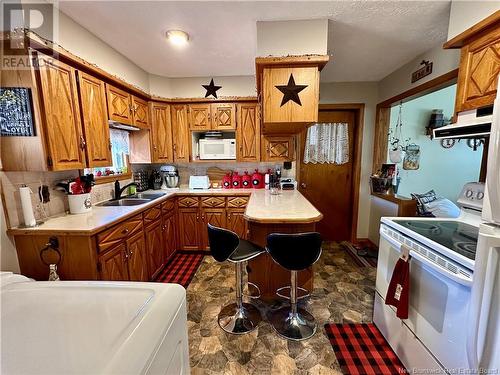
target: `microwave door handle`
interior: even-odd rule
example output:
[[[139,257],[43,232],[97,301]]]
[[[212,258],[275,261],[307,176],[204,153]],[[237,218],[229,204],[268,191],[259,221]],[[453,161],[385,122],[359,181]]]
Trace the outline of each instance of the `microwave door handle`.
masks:
[[[446,269],[441,267],[427,259],[418,253],[411,249],[410,252],[410,256],[415,260],[419,261],[423,265],[433,270],[438,273],[443,275],[459,284],[470,288],[472,284],[472,280],[464,276],[459,275],[452,272]],[[402,244],[398,241],[394,239],[387,234],[381,230],[380,235],[392,245],[393,245],[395,249],[401,252],[401,248]]]
[[[466,342],[466,349],[469,367],[473,369],[489,365],[481,363],[483,353],[479,353],[479,341],[483,347],[486,333],[493,334],[493,330],[481,321],[487,322],[491,317],[487,314],[491,311],[491,304],[495,293],[498,293],[494,286],[498,287],[497,275],[500,271],[500,237],[481,233],[478,240],[478,249],[481,249],[482,254],[476,258],[474,282],[469,306]],[[487,316],[482,317],[484,312]]]

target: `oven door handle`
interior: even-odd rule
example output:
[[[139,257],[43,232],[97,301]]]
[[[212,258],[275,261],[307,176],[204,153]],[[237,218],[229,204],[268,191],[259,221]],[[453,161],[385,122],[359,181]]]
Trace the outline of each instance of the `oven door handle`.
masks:
[[[410,250],[410,255],[413,259],[417,260],[424,265],[430,268],[439,273],[444,275],[450,279],[462,285],[470,288],[472,285],[472,280],[464,276],[456,274],[438,265],[427,259],[418,253],[411,249]],[[380,235],[392,245],[401,253],[401,249],[402,243],[393,238],[383,231],[381,229]]]

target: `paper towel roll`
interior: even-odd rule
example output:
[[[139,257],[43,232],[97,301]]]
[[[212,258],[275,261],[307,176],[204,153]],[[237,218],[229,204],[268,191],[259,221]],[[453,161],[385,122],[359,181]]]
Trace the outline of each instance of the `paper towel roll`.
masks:
[[[24,219],[25,226],[32,227],[36,225],[36,222],[34,214],[31,200],[31,196],[32,192],[30,188],[26,186],[24,186],[19,189],[21,201],[21,205]]]

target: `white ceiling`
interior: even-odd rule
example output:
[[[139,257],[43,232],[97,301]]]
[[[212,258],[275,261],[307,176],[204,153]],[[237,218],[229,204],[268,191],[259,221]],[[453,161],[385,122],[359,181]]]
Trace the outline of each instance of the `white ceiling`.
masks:
[[[329,50],[334,57],[321,74],[322,81],[378,81],[399,67],[425,51],[446,40],[450,5],[450,1],[290,1],[202,2],[180,1],[60,1],[59,6],[62,11],[149,73],[170,77],[254,75],[254,60],[256,53],[256,21],[327,18],[331,20],[329,31]],[[167,43],[164,36],[167,29],[182,29],[190,34],[191,40],[187,48],[179,49]]]

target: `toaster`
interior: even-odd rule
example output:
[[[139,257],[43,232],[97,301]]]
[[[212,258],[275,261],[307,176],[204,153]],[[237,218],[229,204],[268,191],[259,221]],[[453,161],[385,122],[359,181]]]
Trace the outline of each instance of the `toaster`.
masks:
[[[209,177],[205,175],[206,176],[190,176],[189,181],[189,189],[209,189],[210,185]]]

